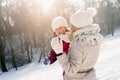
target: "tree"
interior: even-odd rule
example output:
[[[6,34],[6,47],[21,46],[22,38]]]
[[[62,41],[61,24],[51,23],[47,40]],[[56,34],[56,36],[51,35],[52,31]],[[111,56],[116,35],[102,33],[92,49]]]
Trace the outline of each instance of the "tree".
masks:
[[[4,53],[5,49],[5,39],[4,30],[4,26],[2,24],[2,19],[1,21],[2,16],[2,12],[1,5],[2,0],[0,2],[0,13],[1,11],[0,16],[0,58],[1,68],[2,72],[7,72],[8,71],[6,67],[5,56],[5,51]]]

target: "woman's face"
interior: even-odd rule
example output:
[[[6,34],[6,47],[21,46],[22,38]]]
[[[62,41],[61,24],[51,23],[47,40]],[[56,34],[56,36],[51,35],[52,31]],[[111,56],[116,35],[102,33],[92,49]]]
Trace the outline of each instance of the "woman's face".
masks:
[[[75,26],[71,24],[71,29],[70,27],[71,32],[76,32],[74,31],[78,28],[76,27]]]
[[[56,29],[55,30],[56,35],[58,35],[58,36],[62,34],[65,34],[67,31],[67,27],[63,26],[60,27]]]

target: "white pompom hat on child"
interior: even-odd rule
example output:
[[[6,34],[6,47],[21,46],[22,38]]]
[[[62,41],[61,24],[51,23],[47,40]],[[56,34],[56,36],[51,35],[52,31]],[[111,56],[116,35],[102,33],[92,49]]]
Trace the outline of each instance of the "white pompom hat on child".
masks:
[[[55,29],[60,27],[63,26],[67,27],[68,29],[68,24],[65,18],[61,16],[59,16],[55,17],[52,21],[52,24],[51,25],[54,32],[55,30]]]
[[[82,28],[89,25],[93,23],[93,18],[96,14],[97,12],[95,8],[89,8],[85,11],[78,11],[73,14],[70,19],[70,23],[76,27],[78,28]]]

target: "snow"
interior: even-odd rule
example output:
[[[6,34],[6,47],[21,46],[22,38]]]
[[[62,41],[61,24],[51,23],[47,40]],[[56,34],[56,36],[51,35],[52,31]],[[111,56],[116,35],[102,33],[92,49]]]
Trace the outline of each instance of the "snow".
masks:
[[[107,36],[103,41],[103,44],[101,45],[101,49],[99,57],[97,62],[95,66],[96,72],[96,74],[97,80],[120,80],[120,74],[119,76],[120,72],[120,34],[113,37],[111,36]],[[28,64],[24,66],[18,68],[18,70],[14,70],[14,69],[9,70],[9,72],[1,73],[0,78],[0,80],[62,80],[62,69],[59,64],[60,63],[56,62],[55,63],[51,65],[47,65],[47,66],[42,63],[38,63],[34,62],[35,63]]]
[[[13,69],[8,72],[4,73],[3,72],[1,76],[0,74],[0,80],[49,80],[47,79],[52,80],[54,79],[52,78],[56,78],[56,80],[60,80],[57,78],[61,78],[62,69],[58,63],[57,61],[55,64],[49,66],[48,64],[47,66],[40,63],[32,63],[19,68],[18,69],[17,71]]]

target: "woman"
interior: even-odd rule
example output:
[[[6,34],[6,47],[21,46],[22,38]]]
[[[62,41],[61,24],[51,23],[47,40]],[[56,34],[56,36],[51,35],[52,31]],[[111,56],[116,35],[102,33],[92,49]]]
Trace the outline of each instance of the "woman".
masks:
[[[65,54],[62,50],[63,49],[62,45],[62,41],[59,41],[59,39],[54,39],[51,41],[51,45],[54,50],[57,54],[57,59],[61,66],[65,71],[66,72],[64,78],[64,80],[96,80],[95,71],[94,66],[98,58],[99,52],[100,51],[101,37],[102,37],[100,33],[99,34],[100,29],[98,25],[99,24],[93,24],[93,18],[96,14],[96,10],[94,8],[90,8],[86,10],[88,11],[84,11],[80,12],[80,11],[75,13],[71,16],[70,21],[72,25],[71,28],[72,33],[73,31],[73,38],[71,44],[70,42],[69,54],[67,57]]]

